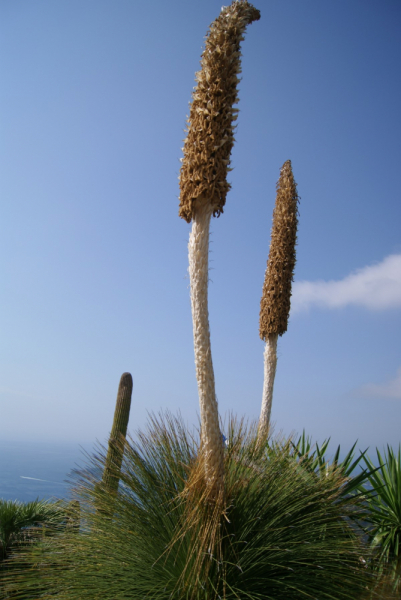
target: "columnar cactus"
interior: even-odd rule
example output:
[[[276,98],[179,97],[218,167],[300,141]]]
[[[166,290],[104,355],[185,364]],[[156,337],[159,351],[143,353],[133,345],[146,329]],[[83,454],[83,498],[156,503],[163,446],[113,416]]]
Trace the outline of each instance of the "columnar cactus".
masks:
[[[287,330],[290,307],[291,290],[296,258],[295,250],[297,235],[298,213],[298,204],[299,200],[291,166],[291,161],[287,160],[283,165],[277,185],[276,201],[273,216],[273,222],[270,247],[262,295],[260,313],[260,336],[266,343],[264,355],[264,382],[261,412],[259,423],[259,439],[265,439],[269,429],[273,390],[277,359],[277,339]]]
[[[119,473],[121,469],[125,439],[129,418],[133,383],[131,373],[123,373],[120,380],[117,397],[113,423],[108,445],[108,450],[102,480],[104,487],[112,493],[117,493],[119,482]]]
[[[182,164],[180,175],[180,197],[179,216],[193,224],[189,242],[189,264],[196,372],[200,405],[202,455],[204,459],[206,481],[217,491],[223,489],[223,447],[218,414],[211,350],[208,314],[208,266],[209,230],[211,215],[218,216],[222,213],[228,191],[230,186],[226,179],[234,137],[233,132],[238,110],[232,107],[237,101],[237,86],[240,70],[240,43],[247,25],[260,18],[260,12],[245,0],[236,0],[228,7],[223,7],[219,16],[210,26],[201,60],[201,69],[196,75],[197,85],[193,95],[188,122],[188,134],[184,144]]]

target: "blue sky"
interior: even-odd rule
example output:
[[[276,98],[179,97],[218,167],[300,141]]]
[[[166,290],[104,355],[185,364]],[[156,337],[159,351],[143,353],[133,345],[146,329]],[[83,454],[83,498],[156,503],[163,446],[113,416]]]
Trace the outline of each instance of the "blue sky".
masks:
[[[217,17],[222,5],[214,0],[156,0],[150,4],[131,0],[3,0],[0,5],[1,39],[1,304],[0,439],[87,442],[105,439],[111,426],[118,381],[124,370],[132,373],[134,384],[130,431],[145,424],[147,411],[180,410],[189,425],[197,422],[198,407],[187,269],[187,245],[190,226],[178,217],[178,178],[186,115],[208,25]],[[282,164],[290,158],[301,199],[293,304],[287,333],[280,340],[272,416],[278,432],[306,431],[316,439],[350,445],[358,438],[360,447],[399,443],[401,416],[401,204],[400,200],[401,6],[398,0],[361,0],[330,2],[318,0],[261,0],[261,20],[249,26],[243,46],[238,125],[230,175],[232,186],[223,215],[211,223],[210,320],[217,394],[222,417],[230,410],[253,419],[259,416],[263,381],[263,344],[258,335],[259,305],[268,253],[276,184]]]

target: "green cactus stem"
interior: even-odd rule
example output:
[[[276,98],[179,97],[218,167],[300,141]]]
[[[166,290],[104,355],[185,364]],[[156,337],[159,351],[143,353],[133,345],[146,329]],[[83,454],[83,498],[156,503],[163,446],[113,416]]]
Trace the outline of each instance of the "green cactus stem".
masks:
[[[121,470],[125,440],[128,425],[133,384],[131,373],[123,373],[120,380],[117,397],[113,423],[108,445],[108,451],[102,479],[103,485],[108,491],[114,494],[117,492],[119,483],[119,474]]]

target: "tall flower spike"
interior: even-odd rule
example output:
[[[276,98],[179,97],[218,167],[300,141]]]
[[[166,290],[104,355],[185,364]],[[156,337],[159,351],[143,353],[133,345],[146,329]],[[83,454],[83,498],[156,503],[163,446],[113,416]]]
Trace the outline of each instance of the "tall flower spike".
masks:
[[[264,381],[262,405],[259,426],[259,439],[266,437],[269,429],[273,390],[277,359],[276,349],[278,336],[284,334],[287,330],[290,307],[291,290],[296,259],[295,249],[297,236],[298,214],[298,204],[299,200],[290,160],[283,164],[277,186],[277,191],[275,207],[273,213],[273,222],[270,247],[261,301],[260,318],[260,336],[266,343],[264,355]]]
[[[195,75],[198,83],[194,92],[188,122],[188,134],[183,148],[184,154],[180,176],[180,199],[179,216],[189,222],[193,221],[189,242],[189,265],[196,373],[200,406],[202,451],[201,455],[205,468],[205,479],[215,497],[223,495],[224,460],[222,437],[220,430],[211,352],[208,310],[208,270],[209,230],[211,215],[219,216],[223,209],[229,185],[226,180],[231,150],[234,142],[233,127],[237,110],[232,107],[237,101],[237,86],[240,69],[240,43],[247,25],[260,18],[260,12],[245,0],[236,0],[228,7],[223,7],[219,16],[210,26],[201,61],[201,70]]]
[[[203,204],[210,204],[214,216],[219,216],[222,212],[230,186],[226,179],[230,161],[230,156],[234,141],[234,122],[237,118],[238,110],[233,107],[238,101],[237,84],[239,80],[238,75],[241,71],[240,64],[240,43],[243,39],[243,34],[247,25],[260,18],[260,12],[245,0],[236,0],[228,7],[223,7],[219,16],[210,26],[201,60],[201,69],[196,75],[197,85],[194,92],[188,122],[188,133],[183,150],[184,156],[180,173],[180,198],[179,215],[189,223],[192,219],[196,208]]]

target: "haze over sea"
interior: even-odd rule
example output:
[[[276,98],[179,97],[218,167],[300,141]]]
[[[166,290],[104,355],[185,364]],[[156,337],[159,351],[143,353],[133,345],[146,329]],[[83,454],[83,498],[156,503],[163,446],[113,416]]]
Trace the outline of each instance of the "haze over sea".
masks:
[[[7,500],[17,500],[25,502],[37,499],[68,498],[70,494],[70,485],[66,480],[73,469],[83,467],[86,463],[84,451],[91,451],[93,447],[89,444],[84,446],[71,442],[56,443],[52,442],[10,442],[0,441],[0,498]]]
[[[0,499],[26,502],[38,499],[69,499],[71,495],[71,481],[70,477],[74,469],[83,469],[88,463],[88,457],[86,453],[92,454],[96,449],[96,444],[88,443],[81,445],[75,442],[12,442],[0,441]],[[378,466],[375,449],[372,445],[368,451],[368,455],[376,466]],[[326,457],[331,459],[336,449],[335,444],[330,444]],[[341,447],[340,460],[344,458],[349,448]],[[355,458],[359,454],[358,450],[366,450],[357,444]]]

